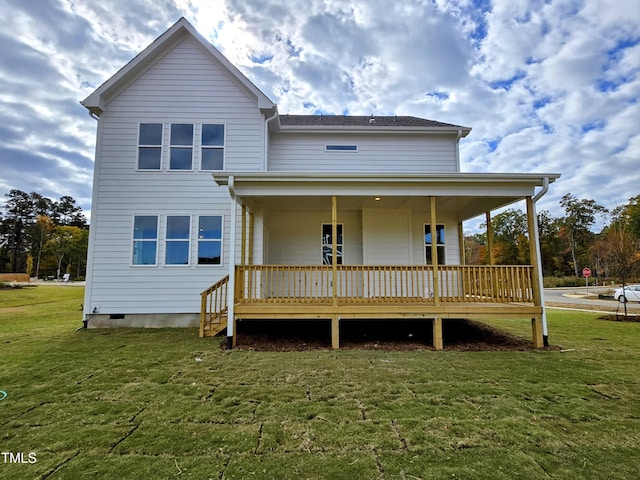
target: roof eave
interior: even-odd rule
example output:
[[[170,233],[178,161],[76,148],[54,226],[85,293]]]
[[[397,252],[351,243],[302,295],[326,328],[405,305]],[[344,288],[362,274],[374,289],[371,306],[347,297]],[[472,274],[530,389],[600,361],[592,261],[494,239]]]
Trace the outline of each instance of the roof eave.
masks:
[[[217,172],[212,174],[214,180],[219,186],[228,185],[230,177],[236,183],[244,181],[269,183],[274,182],[334,182],[338,183],[349,182],[359,183],[364,182],[395,183],[401,182],[414,183],[446,183],[450,182],[465,183],[526,183],[536,186],[542,186],[546,181],[553,183],[562,175],[557,173],[425,173],[403,174],[375,173],[364,174],[358,173],[339,173],[333,174],[309,172]]]
[[[324,133],[328,134],[339,133],[382,133],[429,134],[455,134],[463,138],[470,134],[471,128],[467,127],[448,126],[446,127],[427,127],[419,126],[415,127],[409,126],[378,126],[328,125],[324,126],[320,125],[283,125],[279,123],[279,130],[284,133]]]

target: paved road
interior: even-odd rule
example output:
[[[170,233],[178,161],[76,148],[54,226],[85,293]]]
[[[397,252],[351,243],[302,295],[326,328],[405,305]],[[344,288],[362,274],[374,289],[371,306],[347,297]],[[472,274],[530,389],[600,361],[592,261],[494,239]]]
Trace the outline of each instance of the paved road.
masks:
[[[550,306],[596,310],[615,312],[618,310],[623,313],[623,305],[612,299],[599,299],[597,294],[612,295],[612,287],[570,287],[564,287],[562,288],[548,288],[544,289],[545,305]],[[628,312],[640,313],[640,303],[635,302],[626,304]]]

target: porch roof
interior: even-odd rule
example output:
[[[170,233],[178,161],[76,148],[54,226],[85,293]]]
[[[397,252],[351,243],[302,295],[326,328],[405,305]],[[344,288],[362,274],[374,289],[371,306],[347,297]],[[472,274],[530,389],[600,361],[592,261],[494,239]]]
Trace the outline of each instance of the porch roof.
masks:
[[[536,187],[542,187],[546,181],[553,183],[561,174],[549,173],[530,174],[514,173],[436,173],[432,174],[344,173],[278,172],[221,172],[212,174],[216,184],[229,187],[231,193],[241,202],[252,206],[262,203],[274,205],[281,199],[290,198],[286,205],[292,205],[291,197],[301,197],[307,207],[323,198],[334,196],[350,198],[352,208],[380,205],[373,199],[387,197],[394,201],[404,203],[408,198],[434,196],[438,207],[454,212],[460,221],[475,217],[485,212],[505,206],[536,194]]]

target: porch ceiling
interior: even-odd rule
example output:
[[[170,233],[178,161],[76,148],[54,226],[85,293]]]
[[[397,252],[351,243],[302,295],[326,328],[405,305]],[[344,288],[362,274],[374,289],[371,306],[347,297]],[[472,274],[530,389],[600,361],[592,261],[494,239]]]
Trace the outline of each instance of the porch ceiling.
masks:
[[[521,200],[521,197],[436,197],[436,204],[437,210],[461,221],[466,220]],[[429,208],[429,202],[427,196],[339,196],[337,202],[339,210],[386,209],[402,209],[425,210]],[[318,211],[331,211],[331,196],[284,196],[280,197],[266,196],[246,197],[239,199],[251,209],[263,208],[269,210]]]
[[[559,178],[560,174],[429,174],[350,174],[290,173],[272,172],[214,174],[214,180],[219,185],[227,185],[232,193],[243,203],[252,208],[260,207],[284,210],[331,210],[331,196],[338,196],[338,209],[384,208],[389,209],[411,208],[420,209],[428,208],[427,197],[436,196],[436,208],[461,221],[475,217],[484,213],[516,202],[536,193],[536,187],[541,187],[547,179],[550,183]]]

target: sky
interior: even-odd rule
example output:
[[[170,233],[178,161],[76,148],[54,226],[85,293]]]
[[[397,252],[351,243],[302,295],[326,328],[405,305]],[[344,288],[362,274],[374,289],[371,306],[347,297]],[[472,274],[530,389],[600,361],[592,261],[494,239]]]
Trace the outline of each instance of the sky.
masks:
[[[78,103],[183,16],[273,101],[281,114],[409,115],[471,127],[473,132],[459,144],[462,172],[562,173],[562,177],[539,202],[538,210],[548,210],[555,218],[564,215],[558,201],[567,193],[613,208],[640,194],[640,0],[351,0],[0,0],[0,11],[7,13],[0,35],[0,202],[11,189],[37,192],[53,199],[70,194],[90,217],[96,123]]]

